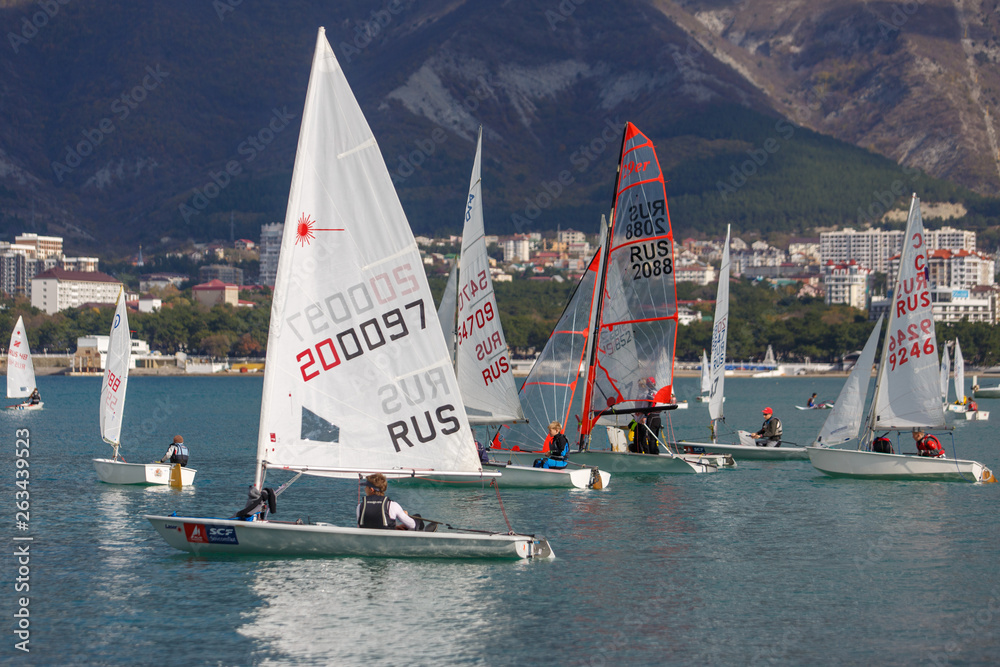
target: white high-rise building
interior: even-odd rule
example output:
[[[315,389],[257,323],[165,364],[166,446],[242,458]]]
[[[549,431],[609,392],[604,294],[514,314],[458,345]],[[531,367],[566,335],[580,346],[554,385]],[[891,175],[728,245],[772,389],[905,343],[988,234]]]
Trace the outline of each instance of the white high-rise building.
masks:
[[[530,258],[530,239],[522,237],[516,237],[504,242],[504,263],[517,262],[527,262]]]
[[[849,228],[840,231],[821,233],[820,244],[821,263],[825,265],[829,262],[841,264],[852,260],[874,271],[886,273],[890,271],[890,259],[901,253],[904,231],[884,231],[878,228],[859,231]],[[976,233],[972,231],[959,230],[949,227],[944,227],[938,230],[924,230],[929,250],[945,250],[974,252],[976,248]]]
[[[840,264],[829,263],[823,267],[823,274],[825,293],[825,303],[830,304],[842,304],[863,310],[868,306],[870,270],[854,261]]]
[[[271,223],[262,225],[259,248],[260,266],[260,273],[259,280],[261,284],[273,287],[275,283],[284,223]]]

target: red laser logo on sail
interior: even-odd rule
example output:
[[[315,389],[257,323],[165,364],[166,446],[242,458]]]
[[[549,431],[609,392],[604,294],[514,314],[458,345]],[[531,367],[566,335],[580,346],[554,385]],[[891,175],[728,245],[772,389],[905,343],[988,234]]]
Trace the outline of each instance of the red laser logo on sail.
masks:
[[[311,242],[315,237],[314,232],[323,231],[345,231],[341,229],[315,228],[316,221],[311,219],[311,216],[305,213],[302,213],[296,225],[296,237],[295,244],[301,243],[303,247]]]

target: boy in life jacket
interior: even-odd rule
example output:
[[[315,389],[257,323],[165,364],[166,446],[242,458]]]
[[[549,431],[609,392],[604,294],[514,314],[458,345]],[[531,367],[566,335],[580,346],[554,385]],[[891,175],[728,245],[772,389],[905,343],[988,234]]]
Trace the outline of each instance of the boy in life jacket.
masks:
[[[569,443],[567,438],[562,432],[562,427],[561,423],[557,421],[552,421],[547,429],[549,434],[545,441],[548,446],[549,456],[534,460],[534,467],[540,468],[561,469],[567,467],[567,462],[566,458],[569,452]]]
[[[782,428],[780,420],[773,415],[773,410],[769,407],[765,407],[762,411],[762,415],[765,419],[760,430],[752,435],[755,440],[758,447],[781,447]]]
[[[919,456],[932,457],[937,458],[945,456],[945,452],[939,440],[933,435],[927,434],[919,428],[913,428],[912,435],[917,447]]]

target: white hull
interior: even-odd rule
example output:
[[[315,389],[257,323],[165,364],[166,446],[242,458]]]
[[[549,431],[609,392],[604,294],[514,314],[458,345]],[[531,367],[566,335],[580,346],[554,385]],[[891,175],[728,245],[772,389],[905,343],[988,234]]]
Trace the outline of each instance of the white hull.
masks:
[[[441,530],[434,532],[366,529],[352,527],[340,527],[327,524],[302,524],[266,521],[244,521],[189,517],[174,517],[147,515],[145,516],[171,547],[196,554],[212,553],[290,556],[359,557],[474,558],[526,559],[555,557],[546,539],[527,535],[485,534]]]
[[[36,404],[26,403],[12,405],[8,406],[8,409],[23,411],[36,410],[40,410],[44,407],[44,402],[40,402]]]
[[[690,404],[686,401],[682,401],[675,404],[677,405],[677,409],[688,409],[689,405]]]
[[[989,412],[980,410],[975,412],[968,412],[964,413],[967,421],[987,421],[989,418]]]
[[[735,444],[704,443],[680,441],[675,444],[679,449],[683,448],[686,453],[688,448],[692,448],[696,453],[700,448],[709,453],[720,453],[732,456],[735,460],[767,460],[774,461],[797,460],[805,460],[809,458],[804,447],[760,447]]]
[[[170,481],[170,476],[172,464],[166,463],[135,464],[109,459],[93,459],[94,465],[100,481],[111,484],[157,484],[168,485]],[[195,478],[196,470],[184,467],[181,471],[181,479],[184,486],[192,485]]]
[[[991,471],[979,462],[959,459],[922,457],[913,455],[889,454],[865,451],[808,447],[807,452],[814,467],[830,476],[839,476],[878,479],[984,482],[996,481]]]
[[[497,471],[501,473],[498,483],[502,489],[521,488],[593,488],[595,470],[591,468],[553,469],[535,468],[532,464],[533,460],[525,464],[510,464],[484,465],[485,471]],[[428,475],[420,477],[406,477],[394,479],[392,483],[396,486],[409,485],[418,485],[453,486],[457,484],[467,484],[488,485],[492,477],[482,477],[478,475],[461,476],[451,475],[439,478]],[[601,478],[601,487],[607,487],[611,477],[609,473],[598,470],[596,474]],[[539,452],[535,458],[542,456]]]
[[[705,403],[709,402],[710,398],[708,395],[700,395],[695,399],[699,402]]]
[[[1000,386],[996,387],[987,387],[974,390],[974,398],[992,398],[990,399],[1000,398]]]
[[[718,466],[709,461],[699,461],[697,456],[690,461],[681,457],[668,454],[657,455],[607,451],[587,451],[585,452],[571,452],[570,458],[572,462],[587,466],[595,466],[603,470],[608,470],[615,474],[625,473],[676,474],[685,474],[717,472]]]
[[[809,406],[801,406],[795,405],[796,409],[801,410],[812,410],[831,409],[835,406],[833,404],[825,403],[824,404],[811,407]]]

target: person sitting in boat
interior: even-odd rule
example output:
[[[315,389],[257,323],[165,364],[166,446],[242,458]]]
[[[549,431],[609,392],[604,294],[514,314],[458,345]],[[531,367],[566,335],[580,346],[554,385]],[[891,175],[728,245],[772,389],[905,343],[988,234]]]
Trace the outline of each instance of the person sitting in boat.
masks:
[[[644,449],[646,454],[659,455],[658,439],[662,426],[662,416],[660,412],[651,412],[645,418],[645,447]]]
[[[646,416],[642,414],[636,414],[628,425],[629,451],[633,453],[646,453],[646,441],[647,437],[646,426]]]
[[[562,432],[562,425],[559,421],[554,421],[549,424],[548,431],[549,435],[546,439],[549,454],[545,457],[534,460],[534,467],[554,469],[561,469],[567,467],[567,458],[569,451],[569,441]]]
[[[978,412],[978,406],[972,398],[966,395],[965,399],[966,411],[972,413]]]
[[[36,405],[41,402],[39,390],[35,387],[29,397],[30,405]]]
[[[927,434],[919,428],[913,428],[912,435],[916,444],[919,456],[932,457],[937,458],[945,456],[945,452],[943,447],[939,440],[933,435]]]
[[[399,504],[385,496],[387,488],[387,481],[384,475],[380,473],[368,475],[365,479],[365,496],[357,507],[357,519],[359,528],[408,530],[417,530],[417,522],[406,513]]]
[[[181,435],[175,435],[171,444],[168,448],[164,456],[161,458],[160,463],[178,463],[183,467],[187,466],[189,458],[189,453],[187,448]]]
[[[773,411],[770,407],[766,407],[762,410],[762,414],[765,420],[760,430],[752,435],[758,447],[781,447],[782,426],[780,421],[777,417],[773,416]]]
[[[810,408],[814,408],[818,407],[816,401],[817,393],[813,393],[809,399],[807,401],[807,407]]]

